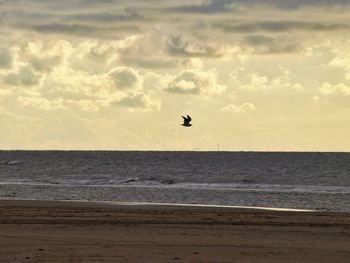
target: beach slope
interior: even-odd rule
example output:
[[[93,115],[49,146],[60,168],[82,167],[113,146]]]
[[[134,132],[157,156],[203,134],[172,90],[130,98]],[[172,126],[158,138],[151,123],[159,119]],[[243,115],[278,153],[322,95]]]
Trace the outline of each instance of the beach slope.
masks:
[[[165,205],[155,205],[99,203],[56,201],[36,201],[2,200],[0,204],[0,262],[162,262],[222,262],[349,262],[350,254],[350,213],[340,213],[287,211],[271,211],[267,210],[238,208]]]

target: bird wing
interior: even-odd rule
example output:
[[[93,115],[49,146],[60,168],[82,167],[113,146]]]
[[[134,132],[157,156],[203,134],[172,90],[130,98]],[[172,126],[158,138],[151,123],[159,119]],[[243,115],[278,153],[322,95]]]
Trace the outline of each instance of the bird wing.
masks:
[[[183,116],[181,116],[184,120],[184,124],[188,124],[191,122],[188,120],[189,119]]]
[[[187,117],[188,122],[190,122],[192,120],[190,116],[188,114]]]
[[[184,124],[188,124],[189,122],[187,118],[183,116],[182,117],[184,120]]]

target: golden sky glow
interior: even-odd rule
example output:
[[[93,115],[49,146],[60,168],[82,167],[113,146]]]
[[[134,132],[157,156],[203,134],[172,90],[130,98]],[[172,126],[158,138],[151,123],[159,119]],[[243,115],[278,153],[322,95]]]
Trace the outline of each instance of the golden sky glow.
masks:
[[[0,149],[96,149],[119,150],[221,150],[312,151],[350,151],[350,10],[350,2],[346,0],[323,1],[303,0],[207,0],[132,0],[0,0]],[[190,128],[181,127],[182,115],[192,115],[194,125]]]

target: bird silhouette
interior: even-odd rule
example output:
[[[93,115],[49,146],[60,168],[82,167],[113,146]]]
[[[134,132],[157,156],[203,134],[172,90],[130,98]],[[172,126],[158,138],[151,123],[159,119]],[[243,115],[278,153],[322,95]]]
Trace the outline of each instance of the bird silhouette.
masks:
[[[192,119],[188,114],[187,117],[182,116],[183,120],[184,118],[184,123],[180,125],[187,127],[191,127],[193,125],[191,124],[190,123]]]

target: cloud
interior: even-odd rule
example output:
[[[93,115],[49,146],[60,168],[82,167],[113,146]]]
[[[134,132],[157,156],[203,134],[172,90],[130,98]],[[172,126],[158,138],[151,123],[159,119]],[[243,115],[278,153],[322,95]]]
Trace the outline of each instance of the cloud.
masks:
[[[269,77],[258,72],[248,73],[244,72],[244,70],[239,71],[235,71],[231,73],[231,82],[233,88],[237,91],[254,92],[261,91],[266,92],[279,90],[282,91],[290,90],[288,91],[294,91],[298,93],[304,93],[305,89],[301,84],[297,82],[293,82],[290,77],[291,73],[289,70],[284,70],[279,73],[276,72],[274,77]]]
[[[264,54],[292,53],[300,52],[304,50],[303,46],[295,41],[295,40],[284,37],[274,37],[262,35],[249,35],[243,38],[241,42],[241,46],[247,51],[251,53]]]
[[[17,55],[20,56],[20,60],[30,65],[38,72],[47,72],[51,71],[56,67],[63,63],[67,62],[67,60],[71,55],[73,48],[71,44],[68,41],[61,40],[57,41],[33,41],[29,42],[26,46],[21,48]]]
[[[175,68],[179,66],[180,64],[178,60],[172,58],[156,57],[122,57],[121,59],[122,61],[125,65],[137,67],[149,69],[160,69]]]
[[[148,1],[150,6],[165,6],[165,9],[171,11],[176,12],[199,13],[210,14],[226,12],[231,10],[230,6],[241,5],[249,7],[256,6],[267,5],[271,7],[288,10],[304,7],[309,7],[322,6],[326,7],[333,6],[348,6],[350,1],[346,0],[296,0],[227,0],[203,0],[173,1],[169,0],[164,3],[166,1],[158,0]],[[142,0],[135,0],[131,2],[123,0],[62,0],[58,1],[54,0],[1,0],[0,4],[11,7],[27,5],[25,6],[31,6],[40,7],[46,10],[57,10],[61,11],[68,10],[84,10],[110,8],[117,6],[120,7],[141,6],[145,2]],[[180,2],[185,4],[177,4]]]
[[[20,105],[25,106],[30,106],[36,108],[38,108],[44,110],[53,110],[64,109],[68,109],[64,104],[64,102],[62,98],[55,99],[53,100],[49,100],[45,98],[38,96],[39,97],[22,96],[17,97],[17,101]]]
[[[127,67],[120,67],[114,69],[109,73],[109,77],[111,78],[115,85],[117,89],[135,89],[140,88],[141,84],[142,85],[140,76],[139,75],[136,71],[131,68]]]
[[[203,1],[202,4],[196,5],[185,5],[168,8],[167,9],[167,10],[172,12],[189,13],[196,13],[213,14],[217,13],[228,12],[230,9],[230,5],[235,1],[233,0],[211,0],[207,1]]]
[[[30,92],[21,92],[17,99],[17,103],[22,106],[35,108],[48,111],[57,110],[66,110],[99,111],[103,108],[117,106],[127,107],[131,110],[159,110],[161,106],[161,101],[153,96],[152,88],[145,88],[143,85],[143,77],[136,71],[130,68],[122,67],[113,69],[110,73],[105,73],[97,75],[92,75],[81,72],[71,72],[62,77],[61,73],[53,73],[48,76],[40,87]]]
[[[238,106],[237,106],[233,104],[229,104],[222,108],[221,111],[224,112],[242,113],[247,113],[255,111],[256,108],[255,107],[252,103],[244,103]]]
[[[18,7],[22,7],[24,6],[29,7],[33,7],[38,8],[39,6],[42,10],[53,11],[77,10],[92,9],[103,7],[110,6],[114,4],[124,2],[117,0],[62,0],[58,1],[52,0],[3,0],[2,3],[3,5],[11,8]]]
[[[214,57],[219,56],[215,49],[207,45],[200,45],[196,43],[188,41],[183,41],[182,36],[176,35],[170,35],[166,43],[166,49],[171,55],[178,56],[200,57]]]
[[[213,27],[227,33],[245,33],[268,32],[277,33],[284,32],[301,31],[305,31],[318,32],[316,31],[325,32],[332,31],[349,30],[350,27],[349,24],[343,23],[330,22],[320,21],[290,21],[286,20],[274,21],[260,21],[248,22],[232,21],[227,20],[227,21],[218,22],[214,22],[210,25]]]
[[[81,42],[75,47],[75,51],[71,59],[72,66],[77,69],[85,71],[91,73],[100,73],[108,71],[117,66],[121,64],[120,60],[122,60],[124,55],[138,42],[142,39],[142,36],[136,35],[132,35],[120,40],[107,41],[95,40],[86,40]]]
[[[258,46],[263,45],[270,44],[275,40],[274,38],[263,35],[249,35],[244,38],[244,43],[246,43],[253,46]]]
[[[322,85],[319,89],[320,92],[325,96],[331,96],[338,95],[349,96],[350,94],[350,87],[347,85],[343,83],[340,83],[333,85],[327,82],[326,82],[322,84]]]
[[[3,75],[3,80],[5,84],[16,86],[36,86],[40,84],[44,78],[45,73],[49,73],[56,67],[64,63],[70,55],[72,48],[68,41],[33,41],[22,45],[13,46],[13,56],[14,58],[9,68]]]
[[[54,23],[49,24],[29,25],[21,24],[17,25],[18,28],[25,29],[33,30],[40,33],[45,34],[62,34],[80,37],[104,38],[111,39],[121,38],[122,36],[126,36],[132,33],[139,33],[140,31],[139,27],[135,25],[108,26],[102,27],[104,26],[100,26],[81,24],[76,24]]]
[[[160,110],[161,102],[154,91],[162,89],[166,86],[165,81],[161,75],[148,72],[141,74],[132,67],[122,66],[117,66],[120,53],[131,45],[138,37],[129,37],[118,41],[80,41],[76,43],[66,40],[44,40],[30,41],[13,47],[15,59],[11,68],[2,71],[0,76],[2,81],[9,91],[8,86],[17,86],[13,91],[16,95],[15,102],[17,106],[34,108],[44,111],[55,111],[59,110],[74,111],[97,111],[107,107],[112,107],[116,105],[136,110]],[[96,65],[98,61],[105,66],[98,69],[92,67],[88,71],[80,65]],[[157,80],[158,87],[149,84],[151,80]],[[7,92],[1,90],[1,95],[12,95]]]
[[[135,10],[131,9],[127,9],[123,12],[125,13],[105,12],[97,12],[91,13],[67,15],[65,18],[71,21],[84,22],[85,22],[92,23],[90,22],[99,23],[105,23],[126,22],[131,22],[136,21],[145,20],[145,17]]]
[[[341,43],[334,43],[332,46],[332,51],[335,55],[335,56],[329,63],[330,66],[341,69],[345,71],[345,76],[347,80],[350,80],[350,53],[348,50],[347,45],[350,43],[346,41],[346,42],[339,44]],[[345,48],[344,46],[345,43]]]
[[[0,69],[3,69],[10,68],[12,64],[13,60],[12,55],[10,49],[6,48],[4,48],[0,47]]]
[[[347,6],[350,4],[348,0],[331,0],[333,1],[325,0],[317,0],[316,2],[313,0],[263,0],[265,1],[257,0],[235,0],[235,3],[238,3],[242,5],[250,6],[250,7],[255,5],[258,6],[264,5],[265,7],[266,5],[277,8],[289,10],[304,7],[317,7],[321,6],[325,7],[334,6]]]
[[[170,92],[186,94],[202,94],[206,95],[219,94],[223,93],[227,87],[226,85],[221,85],[217,83],[217,77],[215,73],[210,71],[209,72],[205,72],[197,70],[185,70],[173,78],[173,79],[167,86],[166,90]]]
[[[30,7],[26,9],[22,8],[12,8],[8,9],[0,8],[0,15],[2,19],[1,19],[4,24],[13,26],[22,24],[26,25],[33,24],[41,24],[44,20],[46,24],[47,23],[48,23],[61,20],[61,15],[58,13],[54,13],[39,11],[31,11],[30,6],[27,7]]]
[[[1,98],[1,97],[5,97],[11,95],[12,93],[12,91],[8,89],[0,89],[0,100]]]
[[[42,75],[35,72],[32,67],[28,66],[24,66],[19,69],[18,72],[12,73],[9,74],[4,77],[4,82],[9,85],[18,86],[31,86],[38,85],[41,79],[42,79]]]
[[[144,75],[143,76],[143,88],[146,92],[150,92],[159,91],[166,89],[169,82],[172,80],[172,76],[169,74],[158,74],[153,72],[149,72]]]
[[[148,95],[142,92],[137,92],[139,93],[130,93],[126,96],[115,102],[114,103],[115,105],[124,106],[129,108],[133,110],[141,109],[148,110],[159,110],[161,107],[161,103],[159,99],[153,99]]]

